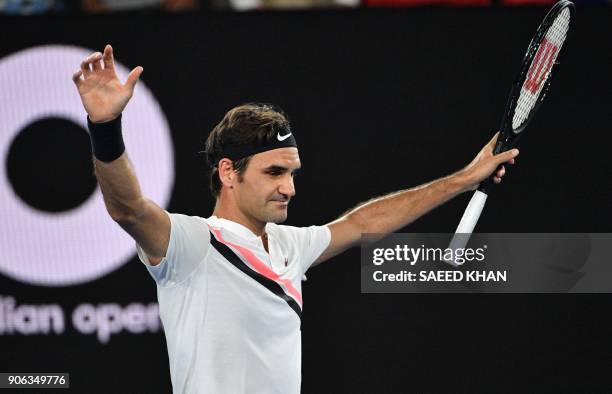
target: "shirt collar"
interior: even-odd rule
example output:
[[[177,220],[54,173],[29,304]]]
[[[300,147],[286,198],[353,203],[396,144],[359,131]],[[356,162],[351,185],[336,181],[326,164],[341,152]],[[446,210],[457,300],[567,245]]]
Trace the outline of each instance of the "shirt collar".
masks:
[[[217,227],[224,228],[244,238],[249,239],[259,239],[260,237],[254,233],[249,229],[245,226],[236,222],[222,218],[212,215],[208,219],[213,227]],[[267,224],[266,226],[266,234],[267,232]]]

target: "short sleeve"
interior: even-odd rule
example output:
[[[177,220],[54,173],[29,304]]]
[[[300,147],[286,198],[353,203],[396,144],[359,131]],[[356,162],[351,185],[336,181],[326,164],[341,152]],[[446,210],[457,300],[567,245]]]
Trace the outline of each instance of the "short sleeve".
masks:
[[[288,227],[291,229],[298,247],[301,258],[300,259],[302,267],[302,275],[304,274],[322,253],[326,250],[330,243],[331,239],[331,232],[327,226],[310,226],[308,227]]]
[[[206,223],[203,218],[178,214],[172,214],[165,212],[169,215],[171,222],[171,227],[169,243],[165,256],[159,264],[152,266],[146,254],[138,244],[136,244],[139,259],[144,264],[151,275],[158,285],[163,286],[170,286],[184,281],[195,271],[205,258],[210,248],[210,232]]]

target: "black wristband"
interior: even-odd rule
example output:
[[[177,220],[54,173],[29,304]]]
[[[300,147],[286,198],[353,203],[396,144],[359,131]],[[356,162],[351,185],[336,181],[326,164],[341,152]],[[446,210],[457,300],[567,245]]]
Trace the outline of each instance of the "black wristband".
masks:
[[[122,135],[121,120],[121,114],[118,117],[110,121],[102,123],[94,123],[87,117],[88,128],[89,130],[92,148],[93,153],[98,160],[105,162],[110,162],[115,160],[122,155],[125,150],[125,147]]]

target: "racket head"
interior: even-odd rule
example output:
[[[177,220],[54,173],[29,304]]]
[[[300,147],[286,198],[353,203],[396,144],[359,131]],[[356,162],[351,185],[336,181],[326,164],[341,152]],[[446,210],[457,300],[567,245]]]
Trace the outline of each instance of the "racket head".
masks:
[[[496,154],[513,148],[522,134],[537,112],[549,89],[553,70],[567,37],[574,18],[575,10],[574,4],[568,0],[559,0],[548,12],[539,26],[528,47],[515,81],[512,86],[502,118],[500,132],[494,152]]]

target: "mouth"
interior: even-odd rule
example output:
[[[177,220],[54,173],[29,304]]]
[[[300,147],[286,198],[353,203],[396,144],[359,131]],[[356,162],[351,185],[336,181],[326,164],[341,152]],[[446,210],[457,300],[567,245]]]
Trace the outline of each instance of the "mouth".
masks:
[[[277,204],[282,207],[287,207],[289,203],[289,201],[272,200],[272,202]]]

